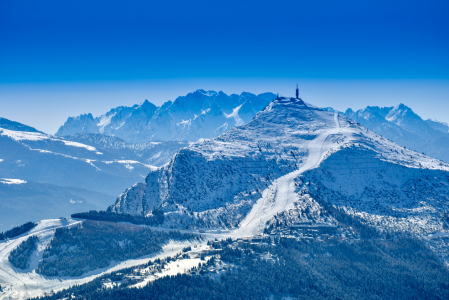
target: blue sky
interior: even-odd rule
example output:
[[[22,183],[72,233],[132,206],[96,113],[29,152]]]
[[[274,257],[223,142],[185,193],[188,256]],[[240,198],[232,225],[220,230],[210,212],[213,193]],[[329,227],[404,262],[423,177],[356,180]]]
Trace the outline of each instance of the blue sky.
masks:
[[[221,90],[228,93],[252,92],[257,93],[266,91],[290,93],[289,86],[298,82],[307,101],[324,106],[333,106],[339,109],[360,108],[369,105],[394,105],[402,102],[410,106],[420,115],[449,121],[449,70],[449,0],[423,1],[191,1],[41,1],[24,0],[10,1],[0,0],[0,116],[23,122],[53,134],[67,117],[87,112],[97,115],[117,105],[131,105],[147,99],[158,104],[199,88]]]

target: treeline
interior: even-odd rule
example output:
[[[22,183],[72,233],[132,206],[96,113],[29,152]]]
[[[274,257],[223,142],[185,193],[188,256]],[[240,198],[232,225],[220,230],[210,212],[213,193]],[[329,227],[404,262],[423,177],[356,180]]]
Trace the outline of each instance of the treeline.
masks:
[[[155,231],[142,227],[128,224],[92,221],[90,220],[74,226],[66,228],[58,228],[50,244],[45,250],[36,272],[44,275],[53,276],[80,276],[86,272],[100,268],[108,267],[112,261],[121,261],[138,258],[147,255],[158,252],[162,250],[162,245],[170,240],[179,240],[194,239],[193,235],[174,232]]]
[[[23,225],[15,227],[10,230],[3,232],[0,233],[0,240],[4,240],[8,238],[12,238],[20,235],[34,228],[37,224],[37,223],[32,222],[28,222],[24,224]]]
[[[288,298],[305,299],[449,299],[448,268],[419,240],[404,237],[387,241],[383,240],[361,240],[350,243],[336,241],[320,242],[305,242],[282,238],[275,241],[276,246],[263,246],[255,244],[249,244],[243,249],[226,246],[216,257],[239,268],[226,272],[217,278],[209,276],[207,268],[214,263],[201,264],[197,269],[199,275],[180,275],[161,278],[140,289],[131,288],[127,285],[107,289],[99,279],[87,284],[72,287],[41,299],[51,300],[67,298],[76,299],[105,299],[118,300],[133,299],[137,300],[150,299],[164,300],[173,299],[276,299]],[[226,240],[223,245],[230,244]]]
[[[131,215],[129,214],[121,214],[108,211],[102,211],[90,210],[92,211],[81,213],[76,213],[71,215],[72,218],[92,220],[100,221],[117,222],[127,222],[138,225],[158,225],[164,223],[164,213],[160,210],[154,210],[153,215],[148,217]]]
[[[8,259],[14,267],[22,269],[27,269],[29,266],[30,259],[31,255],[36,248],[37,248],[38,238],[37,236],[32,236],[27,239],[28,240],[23,241],[20,245],[13,250],[8,257]]]

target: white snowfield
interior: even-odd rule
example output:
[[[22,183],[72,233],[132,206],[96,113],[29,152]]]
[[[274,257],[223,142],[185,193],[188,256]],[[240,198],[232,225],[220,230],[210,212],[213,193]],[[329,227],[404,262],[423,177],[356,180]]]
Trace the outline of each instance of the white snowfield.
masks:
[[[33,269],[37,267],[38,259],[41,258],[43,250],[51,239],[55,230],[60,227],[74,225],[80,221],[70,220],[43,220],[34,228],[29,232],[17,238],[0,242],[0,283],[3,290],[0,294],[0,299],[26,299],[33,296],[42,295],[44,291],[48,291],[59,287],[60,281],[55,279],[51,280],[46,280],[41,276],[35,273]],[[29,272],[28,274],[13,267],[8,260],[9,253],[16,248],[22,242],[32,235],[37,235],[40,240],[37,253],[34,253],[30,264]]]
[[[4,184],[9,184],[7,185],[16,184],[22,184],[27,182],[27,181],[19,179],[12,179],[0,178],[0,182]]]
[[[76,142],[64,140],[63,138],[55,137],[45,134],[36,132],[14,131],[6,129],[0,128],[0,135],[9,137],[16,141],[41,141],[46,140],[59,142],[63,143],[68,146],[71,146],[80,148],[84,148],[90,151],[97,152],[97,154],[102,154],[97,151],[95,147]]]

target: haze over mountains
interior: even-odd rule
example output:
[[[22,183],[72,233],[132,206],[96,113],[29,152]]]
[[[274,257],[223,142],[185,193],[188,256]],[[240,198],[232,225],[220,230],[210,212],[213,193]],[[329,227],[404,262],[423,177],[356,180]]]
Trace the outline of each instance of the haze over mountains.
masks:
[[[28,221],[37,221],[41,219],[68,216],[72,213],[94,209],[105,210],[125,188],[144,178],[151,169],[166,163],[179,148],[187,146],[189,142],[166,142],[160,143],[150,142],[146,143],[130,144],[118,138],[97,134],[77,134],[64,138],[48,135],[22,124],[3,120],[1,124],[7,124],[9,129],[0,128],[0,178],[19,180],[10,185],[0,180],[0,231],[9,229]]]

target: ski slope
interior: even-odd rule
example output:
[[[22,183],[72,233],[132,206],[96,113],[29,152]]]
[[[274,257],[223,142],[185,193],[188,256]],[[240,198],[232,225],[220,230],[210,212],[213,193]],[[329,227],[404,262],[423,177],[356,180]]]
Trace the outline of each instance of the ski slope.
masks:
[[[271,220],[275,215],[290,208],[297,199],[294,181],[299,175],[318,166],[327,152],[336,145],[331,142],[325,142],[330,135],[340,132],[340,126],[338,120],[338,115],[336,112],[334,116],[335,124],[335,128],[326,130],[320,134],[308,144],[308,155],[304,164],[297,170],[277,179],[270,187],[263,192],[263,197],[258,200],[244,220],[241,222],[241,226],[235,231],[235,235],[240,237],[247,236],[253,236],[262,233],[267,221]]]
[[[111,266],[86,273],[78,277],[71,277],[65,276],[54,277],[44,276],[35,272],[44,250],[53,237],[56,229],[63,227],[69,227],[78,224],[83,221],[68,218],[64,219],[42,220],[34,229],[16,238],[0,242],[0,284],[2,288],[0,292],[0,299],[26,299],[41,296],[52,291],[58,291],[71,286],[87,283],[104,274],[119,270],[125,268],[146,263],[150,260],[160,259],[180,253],[183,248],[197,244],[201,247],[205,248],[207,240],[201,241],[171,241],[162,247],[162,252],[136,259],[113,263]],[[38,250],[33,252],[29,268],[24,270],[18,269],[12,266],[8,259],[9,254],[19,245],[28,238],[33,235],[37,235],[39,239]],[[217,235],[208,235],[211,240]]]
[[[2,285],[3,293],[0,293],[0,299],[26,299],[30,297],[43,294],[43,289],[45,286],[39,279],[43,277],[36,274],[35,271],[27,270],[20,270],[12,266],[8,259],[10,252],[31,236],[36,235],[39,237],[40,241],[38,247],[38,253],[42,251],[53,236],[54,231],[58,228],[66,226],[71,226],[81,222],[70,219],[57,219],[53,220],[45,220],[40,222],[37,226],[27,233],[17,238],[0,242],[0,284]],[[58,286],[59,280],[50,280],[47,292]],[[37,266],[38,256],[32,258],[29,270]],[[23,273],[28,271],[31,273]]]

